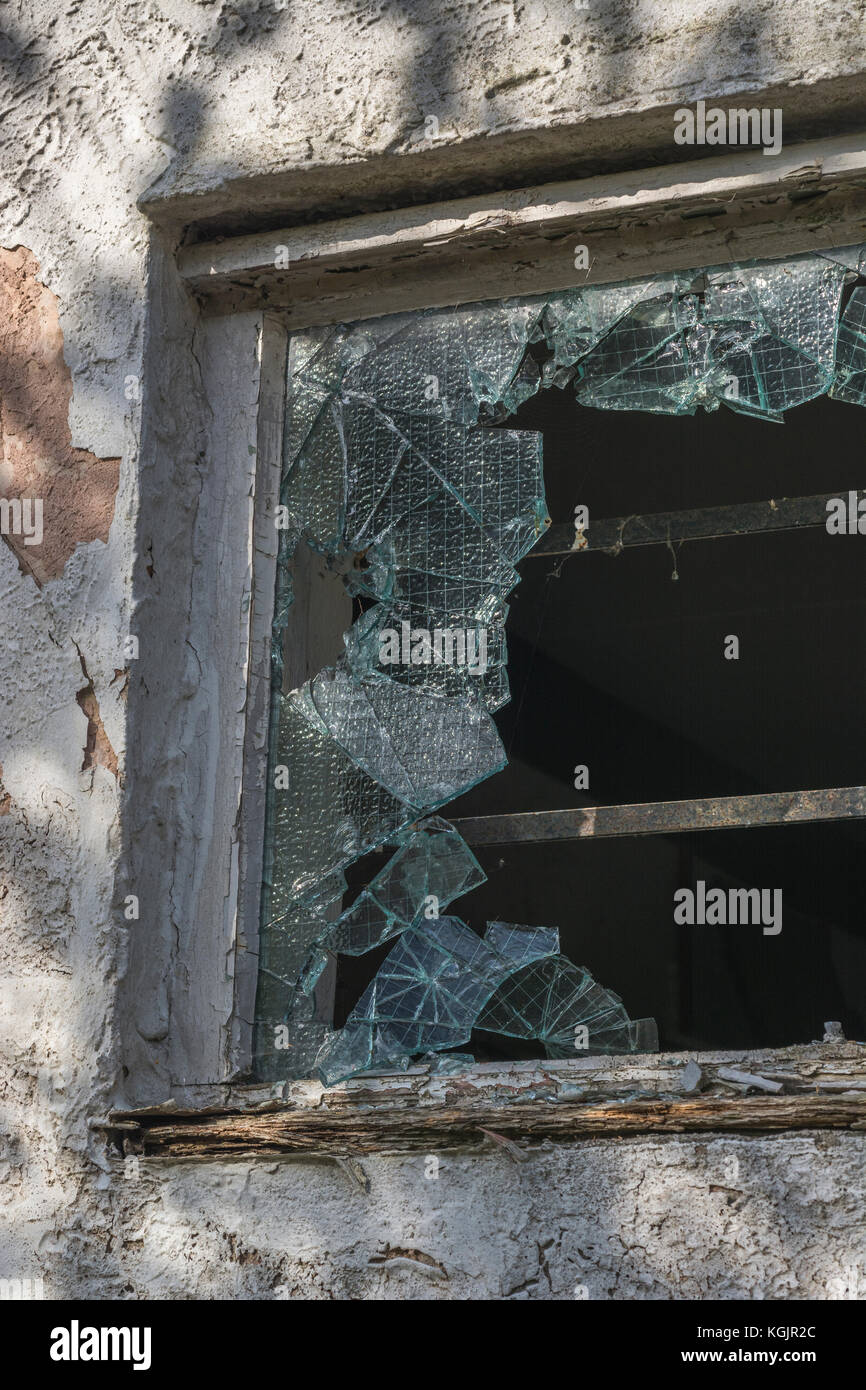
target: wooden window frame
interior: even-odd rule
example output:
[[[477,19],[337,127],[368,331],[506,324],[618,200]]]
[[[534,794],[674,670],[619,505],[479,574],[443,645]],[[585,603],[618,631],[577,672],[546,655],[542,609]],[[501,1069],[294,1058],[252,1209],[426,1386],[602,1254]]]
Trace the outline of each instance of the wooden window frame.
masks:
[[[316,1083],[242,1084],[250,1059],[266,783],[270,637],[277,537],[272,514],[278,497],[288,334],[311,326],[506,295],[524,295],[742,259],[771,259],[866,241],[866,134],[789,147],[772,161],[750,151],[715,158],[186,246],[163,261],[163,278],[182,293],[205,404],[201,512],[210,536],[189,568],[190,594],[214,584],[214,602],[191,606],[186,642],[205,646],[214,723],[205,738],[182,712],[167,719],[165,742],[185,755],[175,794],[182,800],[207,787],[211,810],[178,852],[188,930],[161,950],[134,949],[127,987],[129,1094],[137,1108],[119,1108],[109,1122],[146,1152],[181,1153],[186,1123],[204,1158],[242,1141],[255,1152],[310,1152],[318,1115],[323,1153],[346,1144],[327,1118],[369,1105],[372,1087],[384,1121],[348,1125],[358,1143],[416,1145],[418,1133],[466,1133],[450,1113],[455,1098],[498,1132],[553,1137],[697,1128],[864,1127],[866,1048],[836,1040],[806,1048],[545,1063],[479,1064],[459,1082],[414,1068],[403,1076],[360,1078],[323,1093]],[[464,824],[470,842],[489,843],[507,827],[484,827],[484,820],[510,820],[509,835],[580,838],[589,833],[640,833],[864,814],[864,788],[777,795],[483,818]],[[763,504],[676,514],[683,535],[734,534],[815,524],[819,499],[787,499],[781,518]],[[668,515],[594,531],[588,545],[652,543]],[[725,1064],[787,1072],[782,1095],[717,1077]],[[516,1077],[522,1090],[564,1089],[553,1112],[534,1100],[502,1108]],[[650,1078],[653,1099],[637,1099],[633,1130],[617,1091]],[[706,1070],[704,1092],[691,1096],[677,1081],[690,1055]],[[574,537],[554,526],[538,550],[551,555],[574,547]],[[138,1000],[164,997],[175,998],[145,1021]],[[430,1106],[430,1131],[409,1122],[421,1099]],[[590,247],[590,271],[574,271],[573,247]],[[172,1106],[172,1134],[157,1133],[166,1116],[153,1102]],[[243,1129],[264,1108],[284,1117]],[[240,630],[226,635],[225,615],[241,612]],[[153,372],[161,382],[172,373],[171,353]],[[578,1081],[587,1093],[577,1101],[569,1092]]]

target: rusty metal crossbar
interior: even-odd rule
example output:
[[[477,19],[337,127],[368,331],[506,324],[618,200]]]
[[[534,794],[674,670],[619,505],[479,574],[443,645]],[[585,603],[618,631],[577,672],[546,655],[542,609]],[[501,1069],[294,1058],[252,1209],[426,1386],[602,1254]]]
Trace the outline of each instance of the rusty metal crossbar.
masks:
[[[866,787],[862,786],[680,801],[602,806],[535,812],[525,812],[454,820],[453,824],[468,844],[475,846],[545,842],[769,826],[866,818]]]
[[[699,509],[594,520],[584,531],[577,531],[569,523],[552,525],[525,558],[552,556],[602,551],[617,554],[622,548],[655,544],[677,544],[683,541],[740,536],[823,526],[827,519],[827,504],[831,496],[847,498],[849,489],[844,489],[836,493],[816,496],[788,498]],[[866,492],[858,492],[858,499],[866,496]]]

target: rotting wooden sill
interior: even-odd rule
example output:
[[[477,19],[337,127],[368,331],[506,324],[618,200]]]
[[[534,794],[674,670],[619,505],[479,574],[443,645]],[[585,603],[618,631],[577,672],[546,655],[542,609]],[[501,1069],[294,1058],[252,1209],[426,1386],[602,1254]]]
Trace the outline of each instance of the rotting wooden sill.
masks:
[[[471,1149],[496,1141],[569,1142],[585,1138],[704,1132],[770,1134],[807,1129],[866,1131],[866,1043],[835,1042],[757,1051],[649,1054],[630,1057],[593,1057],[551,1062],[482,1063],[460,1073],[443,1074],[418,1066],[405,1073],[370,1075],[327,1089],[312,1081],[265,1085],[202,1088],[201,1105],[181,1107],[174,1099],[155,1107],[115,1111],[96,1127],[110,1131],[124,1152],[165,1160],[302,1157]],[[730,1067],[781,1087],[774,1094],[720,1077],[719,1071]],[[703,1073],[698,1089],[688,1090],[684,1070],[693,1061]]]

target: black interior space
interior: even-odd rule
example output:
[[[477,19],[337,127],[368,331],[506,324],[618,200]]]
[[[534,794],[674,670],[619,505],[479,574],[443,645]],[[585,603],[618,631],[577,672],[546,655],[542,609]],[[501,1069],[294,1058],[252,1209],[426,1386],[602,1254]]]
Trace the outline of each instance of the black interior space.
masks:
[[[523,559],[507,622],[511,702],[495,715],[509,758],[508,768],[442,810],[448,819],[587,805],[662,801],[866,784],[866,643],[866,535],[831,536],[821,528],[622,549],[617,556],[593,552]],[[490,880],[450,908],[480,931],[489,919],[558,926],[564,953],[618,993],[632,1017],[655,1016],[663,1048],[776,1046],[821,1038],[824,1020],[839,1019],[848,1037],[866,1037],[866,822],[852,821],[605,840],[491,847],[475,851]],[[552,389],[527,402],[506,427],[542,431],[547,502],[554,523],[571,523],[576,504],[588,506],[591,520],[818,494],[843,497],[863,484],[863,415],[857,408],[822,398],[790,413],[784,426],[752,420],[725,409],[683,418],[581,409],[570,392]],[[712,886],[783,889],[783,929],[765,936],[760,925],[675,925],[673,892],[701,880]],[[360,959],[339,961],[336,1024],[341,1024],[388,948]],[[478,1057],[535,1055],[532,1047],[480,1034],[472,1043]],[[366,883],[385,858],[373,855],[352,869],[352,884]],[[725,659],[726,637],[739,638],[739,660]],[[574,788],[578,765],[588,767],[588,788]]]

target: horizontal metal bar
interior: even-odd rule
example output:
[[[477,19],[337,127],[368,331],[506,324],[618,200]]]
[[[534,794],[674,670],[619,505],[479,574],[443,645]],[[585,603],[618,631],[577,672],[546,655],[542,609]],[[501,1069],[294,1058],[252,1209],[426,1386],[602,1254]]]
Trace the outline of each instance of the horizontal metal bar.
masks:
[[[585,530],[579,532],[569,523],[550,526],[526,558],[603,551],[617,555],[622,548],[655,544],[676,544],[683,541],[746,535],[824,526],[827,519],[827,503],[832,497],[848,499],[848,488],[834,493],[680,511],[593,520]],[[858,500],[866,496],[866,490],[857,493]]]
[[[470,846],[560,841],[754,827],[866,818],[866,786],[680,801],[604,806],[459,819],[451,822]]]

